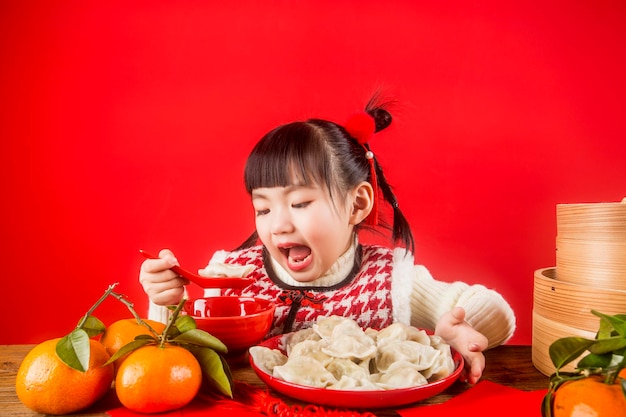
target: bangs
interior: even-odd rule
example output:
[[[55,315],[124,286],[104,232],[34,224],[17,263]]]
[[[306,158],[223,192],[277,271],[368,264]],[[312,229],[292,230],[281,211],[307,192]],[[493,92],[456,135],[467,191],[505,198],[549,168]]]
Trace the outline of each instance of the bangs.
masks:
[[[305,122],[297,122],[284,125],[270,132],[259,141],[252,151],[247,161],[244,173],[244,180],[246,189],[249,194],[255,189],[260,188],[285,187],[291,185],[324,185],[330,189],[331,167],[331,158],[317,128]]]

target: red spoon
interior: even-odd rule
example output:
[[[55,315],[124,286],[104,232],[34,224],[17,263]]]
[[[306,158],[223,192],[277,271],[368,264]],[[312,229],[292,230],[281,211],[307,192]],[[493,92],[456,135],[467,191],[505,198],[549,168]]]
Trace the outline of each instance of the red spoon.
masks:
[[[177,266],[171,266],[171,270],[203,288],[243,288],[251,284],[255,280],[251,278],[218,277],[207,277],[201,276]],[[146,259],[158,259],[158,256],[155,256],[141,249],[140,252]]]

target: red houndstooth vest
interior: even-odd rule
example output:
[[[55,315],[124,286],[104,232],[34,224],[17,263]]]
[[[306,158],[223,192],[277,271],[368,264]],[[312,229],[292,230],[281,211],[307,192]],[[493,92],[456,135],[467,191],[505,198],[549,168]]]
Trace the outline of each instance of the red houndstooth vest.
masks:
[[[278,334],[310,327],[319,316],[339,315],[353,319],[363,328],[370,327],[380,329],[392,324],[391,276],[393,260],[393,254],[391,249],[379,246],[361,246],[356,250],[361,252],[361,263],[354,273],[338,284],[331,287],[298,287],[290,286],[269,276],[264,263],[264,252],[262,246],[255,246],[250,248],[230,253],[225,260],[226,264],[241,265],[254,265],[255,269],[247,276],[255,279],[254,283],[241,290],[228,289],[224,291],[224,295],[258,297],[274,301],[277,305],[273,325],[268,337],[274,336]]]

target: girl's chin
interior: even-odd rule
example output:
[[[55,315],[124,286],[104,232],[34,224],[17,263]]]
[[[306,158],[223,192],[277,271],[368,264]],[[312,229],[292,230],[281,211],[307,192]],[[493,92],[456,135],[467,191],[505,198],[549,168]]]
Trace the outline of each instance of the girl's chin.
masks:
[[[300,283],[309,283],[314,281],[318,279],[320,277],[316,275],[315,276],[300,274],[291,274],[291,278],[292,277],[294,281],[296,281]]]
[[[319,271],[315,271],[311,268],[305,270],[292,268],[289,263],[288,265],[284,266],[285,270],[288,272],[292,279],[298,282],[303,283],[307,283],[312,282],[316,280],[321,277]]]

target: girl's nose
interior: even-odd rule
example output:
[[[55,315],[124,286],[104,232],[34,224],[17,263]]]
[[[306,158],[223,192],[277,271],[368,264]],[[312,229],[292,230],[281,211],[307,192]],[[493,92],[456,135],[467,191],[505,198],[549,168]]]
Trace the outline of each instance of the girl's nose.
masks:
[[[280,234],[289,233],[294,230],[293,224],[289,215],[285,210],[281,210],[280,212],[275,212],[273,218],[272,217],[271,232],[274,234]]]

